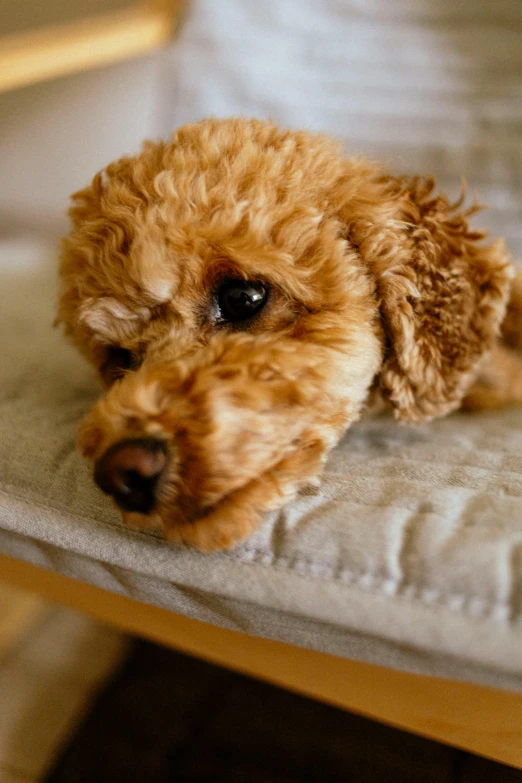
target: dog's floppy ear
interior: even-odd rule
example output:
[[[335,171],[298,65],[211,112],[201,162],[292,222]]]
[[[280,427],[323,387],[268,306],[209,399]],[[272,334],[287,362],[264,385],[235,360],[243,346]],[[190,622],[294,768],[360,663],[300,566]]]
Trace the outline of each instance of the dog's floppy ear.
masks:
[[[359,204],[359,219],[352,220],[350,233],[374,276],[386,343],[384,360],[379,380],[381,391],[391,404],[397,419],[405,421],[422,421],[448,413],[460,404],[481,358],[493,345],[503,319],[513,273],[506,248],[501,241],[485,246],[484,233],[470,230],[467,219],[479,208],[462,209],[463,197],[452,205],[444,195],[434,196],[434,180],[379,177],[374,183],[372,194]]]

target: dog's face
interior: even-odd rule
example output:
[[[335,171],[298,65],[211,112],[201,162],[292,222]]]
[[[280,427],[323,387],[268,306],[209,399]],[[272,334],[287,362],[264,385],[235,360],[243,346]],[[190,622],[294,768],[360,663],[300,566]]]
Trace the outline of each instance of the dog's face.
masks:
[[[375,309],[370,275],[344,237],[344,228],[329,203],[331,183],[344,175],[337,145],[303,134],[281,133],[269,124],[232,121],[203,123],[180,130],[171,144],[147,144],[141,156],[116,162],[95,179],[91,187],[77,194],[71,213],[75,228],[65,242],[61,272],[66,284],[61,297],[60,316],[81,348],[96,365],[107,384],[149,359],[167,351],[173,359],[206,344],[219,333],[229,332],[255,334],[283,332],[311,313],[359,308],[366,294],[366,308]],[[372,324],[366,310],[358,320],[361,327]],[[333,172],[322,171],[328,163]]]
[[[146,144],[140,156],[115,162],[74,198],[72,231],[63,244],[59,317],[82,352],[96,365],[109,390],[83,423],[79,447],[95,464],[95,479],[115,500],[129,523],[160,523],[169,537],[209,549],[233,546],[259,523],[262,512],[279,506],[318,473],[327,453],[347,427],[356,420],[380,370],[385,389],[398,409],[412,410],[411,419],[454,407],[459,385],[484,346],[474,349],[444,393],[433,372],[432,391],[415,398],[418,378],[411,379],[392,342],[412,340],[422,314],[411,305],[420,292],[416,278],[400,266],[412,261],[412,232],[405,228],[412,207],[404,206],[404,188],[364,161],[346,160],[334,142],[304,133],[283,132],[266,122],[208,121],[181,129],[169,143]],[[415,348],[424,363],[441,366],[430,341],[424,347]],[[382,315],[382,299],[387,289],[394,306]],[[457,295],[476,302],[475,286],[463,293]]]

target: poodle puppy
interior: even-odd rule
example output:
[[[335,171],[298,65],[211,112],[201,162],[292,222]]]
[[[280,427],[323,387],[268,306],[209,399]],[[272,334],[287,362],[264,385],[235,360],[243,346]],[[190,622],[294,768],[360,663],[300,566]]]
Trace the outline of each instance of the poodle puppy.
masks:
[[[522,282],[515,283],[510,311],[505,316],[514,272],[504,243],[483,244],[484,234],[468,228],[468,218],[475,212],[434,193],[433,180],[391,176],[369,160],[345,156],[340,145],[325,136],[280,129],[270,122],[243,119],[207,120],[180,128],[170,141],[146,142],[139,156],[122,158],[95,176],[90,186],[73,195],[72,230],[63,242],[58,320],[109,388],[80,426],[79,448],[94,465],[94,477],[101,489],[113,497],[127,523],[143,527],[160,526],[170,541],[187,543],[206,551],[233,547],[259,526],[266,511],[279,508],[318,476],[330,450],[365,410],[386,405],[400,422],[423,422],[463,406],[482,409],[522,401],[522,362],[516,352],[521,348]],[[505,318],[504,342],[497,341]]]

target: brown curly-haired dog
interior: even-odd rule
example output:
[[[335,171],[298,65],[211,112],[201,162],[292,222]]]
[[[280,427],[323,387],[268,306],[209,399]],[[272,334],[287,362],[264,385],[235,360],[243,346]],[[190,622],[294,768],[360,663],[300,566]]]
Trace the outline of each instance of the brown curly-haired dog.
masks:
[[[120,159],[94,178],[92,185],[76,194],[70,213],[74,228],[63,244],[59,319],[82,352],[96,365],[109,390],[82,423],[79,448],[94,463],[97,484],[114,498],[130,525],[162,524],[167,538],[208,550],[232,547],[257,528],[265,511],[282,506],[319,473],[328,454],[345,431],[377,397],[388,402],[398,420],[418,422],[449,413],[462,403],[486,355],[493,348],[505,313],[513,272],[502,241],[484,247],[482,234],[469,229],[467,219],[471,213],[433,193],[432,180],[391,177],[370,161],[346,157],[337,143],[323,136],[284,130],[264,121],[208,120],[181,128],[169,142],[146,143],[138,157]],[[495,348],[491,362],[464,401],[470,407],[492,407],[522,399],[522,362],[507,344],[520,349],[522,286],[518,283],[506,325],[506,346]]]

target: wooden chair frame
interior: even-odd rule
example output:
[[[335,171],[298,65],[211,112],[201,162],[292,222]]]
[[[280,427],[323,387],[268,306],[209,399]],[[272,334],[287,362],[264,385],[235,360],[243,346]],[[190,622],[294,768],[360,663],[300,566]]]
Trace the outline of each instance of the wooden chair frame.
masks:
[[[58,77],[107,65],[151,52],[167,43],[173,33],[183,5],[183,0],[143,0],[120,10],[106,13],[72,22],[53,25],[0,37],[0,92],[6,91]]]

